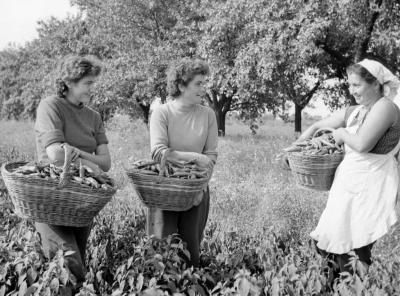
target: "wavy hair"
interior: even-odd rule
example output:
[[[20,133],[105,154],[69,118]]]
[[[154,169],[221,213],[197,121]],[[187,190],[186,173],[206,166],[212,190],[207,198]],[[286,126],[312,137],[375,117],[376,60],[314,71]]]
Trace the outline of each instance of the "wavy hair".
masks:
[[[170,96],[174,98],[178,97],[181,93],[179,86],[180,85],[186,86],[193,80],[196,75],[209,75],[209,66],[203,60],[197,59],[184,58],[174,62],[169,68],[167,72],[167,91]]]
[[[72,82],[75,83],[87,76],[98,76],[101,71],[101,66],[99,61],[95,57],[91,56],[81,56],[71,55],[65,57],[59,64],[57,70],[55,81],[55,89],[58,96],[62,98],[65,98],[68,92],[68,88],[67,84]]]

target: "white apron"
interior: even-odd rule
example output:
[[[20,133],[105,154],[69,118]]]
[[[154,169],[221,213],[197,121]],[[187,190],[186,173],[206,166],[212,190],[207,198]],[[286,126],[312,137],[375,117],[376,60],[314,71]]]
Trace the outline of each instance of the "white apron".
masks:
[[[321,216],[316,229],[309,235],[318,242],[317,247],[330,253],[341,254],[347,253],[351,250],[365,246],[375,241],[387,233],[397,220],[395,209],[399,180],[399,176],[395,154],[400,150],[400,140],[396,147],[387,154],[360,153],[353,150],[345,144],[345,157],[337,169],[326,207]],[[361,123],[345,128],[350,133],[355,135]],[[352,112],[347,122],[351,122],[363,107],[361,106]]]

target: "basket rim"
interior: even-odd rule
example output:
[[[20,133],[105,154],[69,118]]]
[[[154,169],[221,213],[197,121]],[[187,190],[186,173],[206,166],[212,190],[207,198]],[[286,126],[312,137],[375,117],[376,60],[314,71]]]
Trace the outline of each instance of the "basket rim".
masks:
[[[19,161],[15,162],[6,162],[2,164],[1,169],[1,174],[5,176],[13,177],[17,177],[21,180],[38,181],[42,182],[42,184],[37,184],[38,186],[47,187],[57,187],[59,183],[53,179],[49,178],[48,179],[44,179],[38,176],[27,175],[19,174],[14,172],[10,172],[8,167],[12,165],[20,164],[21,166],[30,162],[26,161]],[[112,195],[117,192],[117,188],[115,187],[109,189],[95,188],[89,186],[85,186],[73,180],[72,179],[63,190],[69,189],[80,191],[83,193],[88,194],[89,192],[94,193],[98,193],[101,195],[107,194],[108,195]],[[63,189],[58,189],[62,191]]]
[[[323,154],[325,155],[319,154],[310,154],[302,153],[305,151],[297,151],[293,152],[288,152],[288,156],[297,156],[313,158],[337,158],[344,157],[345,153],[345,152],[329,154]]]
[[[131,168],[125,168],[125,172],[129,175],[129,174],[133,174],[137,175],[141,177],[145,177],[149,179],[158,180],[156,181],[166,180],[171,181],[182,184],[202,184],[209,181],[210,180],[210,176],[209,176],[205,178],[187,179],[173,178],[169,178],[164,176],[156,175],[152,175],[141,173],[141,169]]]

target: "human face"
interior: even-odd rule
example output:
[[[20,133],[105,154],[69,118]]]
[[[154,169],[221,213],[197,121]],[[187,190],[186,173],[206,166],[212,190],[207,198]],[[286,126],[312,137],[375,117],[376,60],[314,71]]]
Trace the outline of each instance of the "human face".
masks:
[[[81,103],[85,104],[90,102],[91,96],[95,82],[97,81],[97,77],[95,76],[86,76],[76,82],[71,82],[68,86],[68,91],[67,98],[73,103],[77,105]]]
[[[207,78],[203,75],[196,75],[193,79],[193,80],[189,82],[187,86],[180,86],[181,93],[181,97],[185,99],[188,103],[193,104],[200,104],[202,101],[202,97],[204,97],[206,93],[205,86],[205,78]]]
[[[348,81],[350,94],[354,97],[357,103],[363,105],[368,105],[374,102],[380,98],[379,83],[376,81],[371,84],[366,81],[361,77],[357,74],[353,73],[348,73]]]

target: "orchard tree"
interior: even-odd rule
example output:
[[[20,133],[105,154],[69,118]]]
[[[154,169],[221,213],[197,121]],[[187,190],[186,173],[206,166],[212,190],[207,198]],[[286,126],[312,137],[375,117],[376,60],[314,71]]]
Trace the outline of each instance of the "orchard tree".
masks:
[[[185,56],[194,56],[198,38],[199,23],[202,19],[197,12],[199,3],[157,0],[151,1],[134,0],[129,2],[121,0],[112,2],[95,0],[83,1],[74,1],[86,16],[85,20],[96,34],[114,44],[115,53],[112,58],[127,63],[118,68],[119,73],[113,76],[124,81],[119,83],[113,83],[113,87],[122,87],[121,91],[117,91],[116,100],[125,99],[131,107],[135,104],[141,108],[145,123],[147,123],[149,114],[150,104],[156,98],[160,98],[163,103],[166,99],[166,69],[173,60]],[[122,107],[120,103],[114,105]]]
[[[368,0],[360,1],[339,0],[330,2],[312,1],[307,1],[303,8],[299,12],[303,19],[302,28],[299,34],[299,38],[308,50],[312,67],[318,68],[321,73],[325,73],[327,77],[333,77],[338,80],[337,87],[341,93],[345,93],[348,101],[354,104],[354,99],[350,96],[347,86],[344,82],[346,75],[346,67],[366,57],[371,57],[382,61],[393,71],[398,73],[400,62],[399,52],[400,48],[400,2],[391,0]],[[335,94],[336,89],[331,88]]]
[[[260,5],[253,16],[253,22],[249,22],[246,35],[255,37],[239,55],[240,59],[237,76],[242,84],[239,89],[246,92],[250,95],[261,91],[268,99],[273,101],[277,100],[277,104],[271,103],[268,107],[282,106],[284,101],[289,100],[295,104],[295,132],[301,132],[301,111],[316,94],[324,94],[324,100],[333,110],[343,105],[341,98],[345,95],[349,103],[354,103],[354,99],[350,96],[345,82],[346,74],[345,70],[347,66],[367,56],[371,56],[385,60],[387,65],[394,71],[398,71],[399,35],[399,24],[400,18],[398,2],[381,0],[373,1],[332,1],[328,3],[319,1],[271,1],[257,1]],[[335,86],[327,82],[332,80],[336,81]]]
[[[246,35],[244,29],[249,21],[251,21],[251,17],[254,12],[251,6],[253,2],[238,0],[233,1],[203,1],[203,7],[206,21],[201,24],[202,38],[198,48],[198,54],[206,60],[210,66],[211,70],[211,74],[209,80],[209,90],[206,98],[210,106],[214,109],[217,119],[219,133],[220,137],[225,135],[225,119],[228,112],[234,110],[239,110],[243,119],[250,119],[256,117],[263,109],[263,104],[258,104],[259,97],[256,93],[246,97],[239,95],[240,91],[237,74],[237,59],[240,52],[251,40],[251,36]]]

